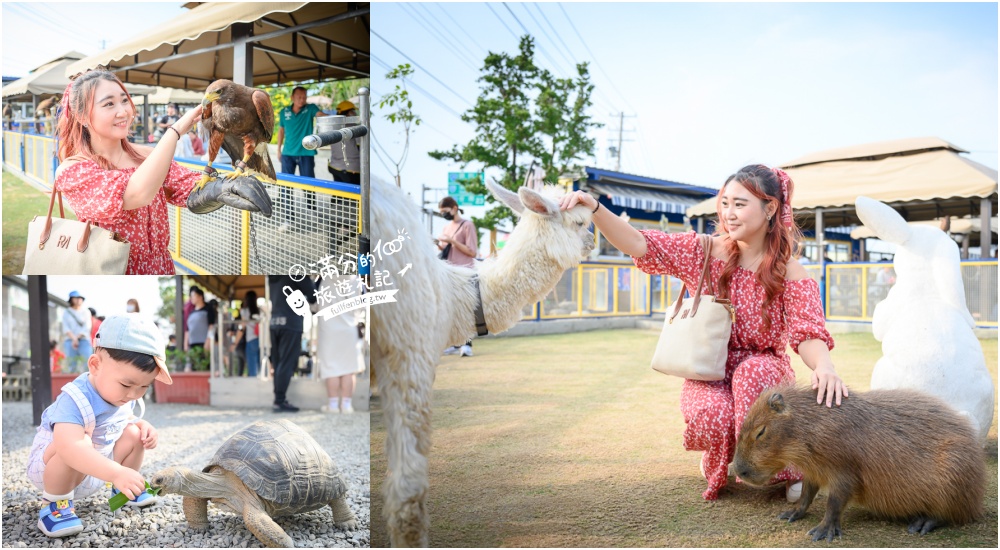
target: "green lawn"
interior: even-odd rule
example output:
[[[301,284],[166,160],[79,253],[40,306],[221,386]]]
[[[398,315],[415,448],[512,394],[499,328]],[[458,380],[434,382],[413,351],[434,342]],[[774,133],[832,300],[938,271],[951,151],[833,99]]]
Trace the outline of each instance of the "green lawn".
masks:
[[[714,504],[701,500],[705,484],[698,471],[700,453],[684,452],[681,439],[684,423],[679,411],[680,381],[654,372],[648,366],[658,333],[647,330],[616,330],[545,336],[476,340],[474,358],[443,357],[436,373],[428,508],[431,518],[430,543],[436,547],[687,547],[691,546],[760,547],[997,547],[997,439],[996,416],[984,457],[987,464],[986,517],[971,525],[941,528],[923,537],[907,535],[905,523],[882,520],[855,506],[848,507],[843,520],[844,536],[832,545],[812,543],[805,532],[819,523],[827,503],[822,492],[804,520],[791,524],[775,518],[786,507],[783,488],[763,490],[730,483]],[[853,390],[867,390],[873,365],[881,355],[880,344],[867,333],[837,335],[833,357],[839,373]],[[388,547],[381,490],[387,465],[384,452],[385,426],[380,408],[372,408],[372,547]],[[981,341],[996,385],[997,339]],[[798,383],[808,383],[808,369],[794,356]]]
[[[37,215],[45,216],[50,197],[4,169],[2,175],[2,228],[3,258],[2,271],[5,275],[20,274],[23,269],[25,249],[29,222]],[[72,212],[66,207],[67,218],[76,219]],[[58,205],[54,214],[58,216]]]

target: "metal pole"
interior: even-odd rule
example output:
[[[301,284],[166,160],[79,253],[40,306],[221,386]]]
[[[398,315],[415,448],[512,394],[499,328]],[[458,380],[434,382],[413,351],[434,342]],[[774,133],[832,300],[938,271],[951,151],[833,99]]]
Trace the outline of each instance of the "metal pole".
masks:
[[[253,87],[253,44],[249,41],[253,34],[253,23],[234,23],[231,28],[231,32],[233,45],[233,82],[249,87]]]
[[[360,211],[362,230],[359,240],[359,256],[367,256],[371,249],[370,200],[370,134],[362,136],[359,144],[360,148],[361,194]],[[363,87],[358,92],[359,96],[361,123],[370,129],[370,92],[367,87]],[[367,285],[369,282],[367,268],[363,274],[360,261],[358,261],[359,276],[363,277]]]
[[[980,259],[992,258],[991,227],[992,207],[990,198],[983,198],[981,201],[981,219],[980,242]]]
[[[620,121],[618,142],[617,157],[616,166],[615,171],[620,171],[621,161],[621,152],[623,136],[623,124],[624,114],[622,111],[620,114]]]
[[[51,372],[49,366],[50,357],[49,352],[49,322],[47,281],[46,276],[28,276],[29,305],[28,310],[29,316],[31,363],[31,378],[33,418],[33,425],[38,426],[41,421],[42,412],[52,403],[51,386]]]

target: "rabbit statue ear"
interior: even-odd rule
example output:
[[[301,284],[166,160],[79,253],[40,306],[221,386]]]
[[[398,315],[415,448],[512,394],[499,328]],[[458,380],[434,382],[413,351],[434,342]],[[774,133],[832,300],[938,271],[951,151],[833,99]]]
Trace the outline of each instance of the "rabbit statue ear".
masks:
[[[899,245],[903,244],[912,236],[912,230],[905,220],[892,208],[882,202],[860,195],[856,200],[856,211],[863,224],[874,232],[881,240]]]
[[[512,192],[492,179],[486,182],[486,187],[495,198],[510,208],[514,212],[519,215],[523,212],[524,206],[517,193]]]

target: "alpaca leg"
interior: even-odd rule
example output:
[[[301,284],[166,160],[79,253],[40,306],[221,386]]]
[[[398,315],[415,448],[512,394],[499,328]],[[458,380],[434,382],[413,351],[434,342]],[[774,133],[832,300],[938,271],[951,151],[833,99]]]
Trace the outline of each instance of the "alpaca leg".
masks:
[[[430,401],[435,357],[412,357],[413,351],[392,354],[391,358],[384,358],[376,345],[371,363],[382,368],[379,379],[386,429],[386,453],[389,469],[384,485],[384,515],[387,520],[391,544],[395,547],[428,547],[429,521],[425,502],[428,486],[428,454],[430,443]]]

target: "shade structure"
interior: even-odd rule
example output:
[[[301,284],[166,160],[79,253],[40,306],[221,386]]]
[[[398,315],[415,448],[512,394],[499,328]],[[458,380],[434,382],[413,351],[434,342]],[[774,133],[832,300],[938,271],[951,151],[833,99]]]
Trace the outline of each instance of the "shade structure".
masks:
[[[173,88],[157,87],[154,92],[148,95],[148,100],[151,105],[162,105],[171,103],[188,104],[200,104],[204,96],[203,92]],[[143,96],[132,97],[136,104],[142,105],[143,101]]]
[[[70,80],[65,73],[67,67],[86,57],[83,53],[70,51],[36,68],[27,76],[11,83],[2,89],[2,97],[12,99],[18,98],[29,99],[32,95],[39,96],[49,96],[63,93]],[[125,85],[132,95],[150,93],[154,90],[146,86]]]
[[[308,2],[257,2],[238,3],[211,2],[191,5],[193,9],[161,25],[155,30],[126,41],[110,49],[72,64],[66,69],[67,75],[104,65],[125,81],[143,84],[203,91],[213,80],[234,78],[234,54],[242,43],[253,45],[253,60],[248,69],[256,85],[268,84],[277,85],[312,79],[337,80],[368,76],[370,71],[368,3]]]
[[[811,214],[822,208],[826,227],[855,225],[861,223],[854,211],[854,201],[860,194],[893,205],[909,221],[931,220],[945,216],[979,216],[982,199],[990,198],[996,211],[997,171],[960,155],[963,150],[939,138],[915,138],[854,146],[816,153],[782,164],[795,184],[792,206],[796,216],[804,221],[803,227],[811,227]],[[715,198],[698,203],[687,211],[689,217],[715,216]]]

